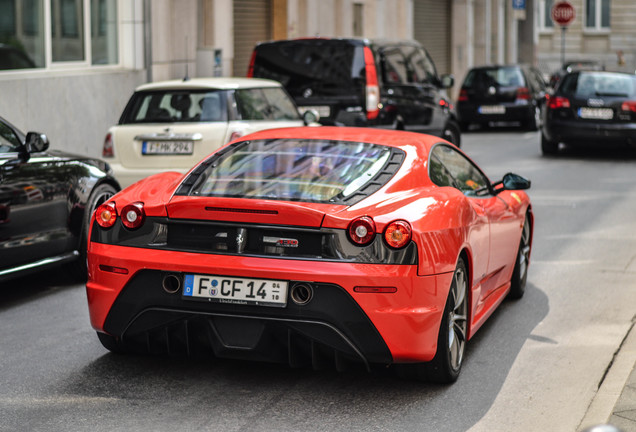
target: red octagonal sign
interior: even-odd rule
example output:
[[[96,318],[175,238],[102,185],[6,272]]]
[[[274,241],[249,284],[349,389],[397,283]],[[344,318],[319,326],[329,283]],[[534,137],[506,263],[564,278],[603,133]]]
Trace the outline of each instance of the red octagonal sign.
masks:
[[[552,7],[551,13],[551,17],[553,21],[562,26],[567,26],[574,20],[575,16],[575,9],[570,3],[566,1],[561,2],[557,3]]]

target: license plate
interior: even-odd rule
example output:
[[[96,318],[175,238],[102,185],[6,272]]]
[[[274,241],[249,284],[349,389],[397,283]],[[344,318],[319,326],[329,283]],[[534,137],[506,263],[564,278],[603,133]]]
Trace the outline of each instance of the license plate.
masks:
[[[609,120],[613,118],[614,113],[611,108],[591,108],[583,107],[579,109],[579,117],[586,119],[592,119]]]
[[[142,155],[191,155],[193,152],[193,141],[143,141],[142,146]]]
[[[192,274],[185,274],[183,293],[183,299],[210,301],[210,302],[278,307],[282,307],[286,305],[288,282],[284,281],[242,278],[237,278],[221,276]]]
[[[328,118],[330,115],[330,107],[328,106],[302,106],[297,108],[302,116],[307,110],[312,110],[316,111],[321,118]]]
[[[479,113],[488,115],[493,114],[505,114],[506,109],[505,106],[501,106],[497,105],[498,106],[480,106],[478,109]]]

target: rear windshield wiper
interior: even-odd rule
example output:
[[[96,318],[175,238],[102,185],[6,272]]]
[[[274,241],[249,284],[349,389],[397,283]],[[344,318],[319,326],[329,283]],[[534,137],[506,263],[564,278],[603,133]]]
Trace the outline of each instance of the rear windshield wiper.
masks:
[[[620,93],[602,92],[598,92],[598,91],[594,93],[597,96],[617,97],[625,97],[625,98],[629,97],[629,95],[625,93]]]

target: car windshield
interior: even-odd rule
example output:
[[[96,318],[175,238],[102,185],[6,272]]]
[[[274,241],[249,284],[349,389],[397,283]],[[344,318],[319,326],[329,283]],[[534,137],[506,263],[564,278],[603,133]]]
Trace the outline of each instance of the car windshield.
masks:
[[[385,184],[397,170],[400,164],[388,163],[392,154],[402,151],[381,145],[359,142],[299,139],[271,139],[239,142],[204,162],[207,167],[199,175],[195,169],[194,178],[183,182],[195,185],[189,191],[189,195],[220,197],[238,197],[328,203],[344,202],[355,195],[369,195],[369,190],[359,191],[370,182],[374,183],[373,191]]]
[[[563,80],[559,90],[562,94],[572,95],[579,98],[588,98],[592,96],[601,96],[630,98],[636,96],[636,76],[632,75],[615,73],[601,72],[580,72],[567,75]]]
[[[199,91],[185,90],[165,90],[163,91],[137,92],[133,96],[121,120],[121,124],[134,123],[147,123],[168,122],[172,123],[185,122],[210,122],[227,121],[227,92],[219,90],[203,90]]]
[[[523,86],[525,81],[522,73],[519,67],[513,66],[508,67],[490,68],[484,68],[474,69],[469,72],[463,84],[465,88],[494,86],[501,87],[506,87]]]

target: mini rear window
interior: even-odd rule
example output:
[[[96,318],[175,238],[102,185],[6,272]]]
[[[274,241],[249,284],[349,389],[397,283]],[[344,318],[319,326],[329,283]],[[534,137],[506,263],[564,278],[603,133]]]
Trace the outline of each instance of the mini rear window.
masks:
[[[351,204],[360,200],[379,189],[397,172],[404,158],[403,151],[391,147],[360,142],[298,139],[272,139],[240,142],[213,156],[187,178],[178,192],[179,195],[218,197],[237,197],[310,202]]]
[[[171,123],[192,122],[228,122],[227,103],[227,91],[219,90],[202,90],[198,91],[186,90],[167,90],[165,91],[138,92],[133,95],[121,119],[119,124],[144,123],[158,123],[167,122]]]

